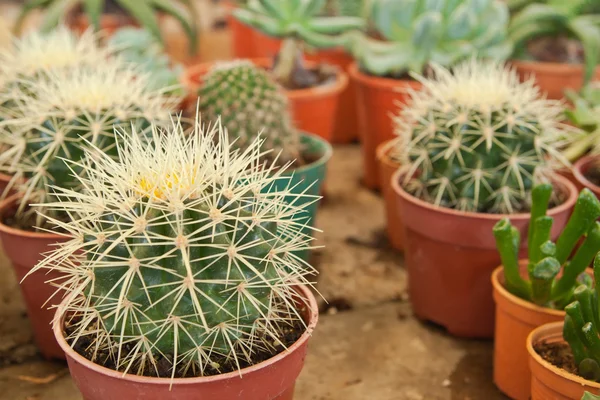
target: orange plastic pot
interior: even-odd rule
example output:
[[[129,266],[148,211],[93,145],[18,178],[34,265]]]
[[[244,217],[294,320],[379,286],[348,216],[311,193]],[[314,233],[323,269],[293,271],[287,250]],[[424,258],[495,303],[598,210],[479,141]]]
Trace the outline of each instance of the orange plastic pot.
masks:
[[[293,90],[286,90],[293,119],[298,129],[307,132],[315,134],[328,141],[331,140],[339,101],[342,93],[348,84],[348,77],[343,71],[339,71],[335,83],[320,86],[313,88]],[[190,104],[196,104],[198,90],[202,83],[203,77],[212,67],[213,63],[204,63],[191,66],[184,72],[183,82],[189,90],[190,96],[186,102]],[[272,61],[263,58],[251,60],[258,66],[266,69],[270,67]],[[309,63],[308,67],[315,66]]]
[[[586,391],[596,395],[600,394],[600,383],[589,381],[585,379],[567,372],[561,369],[544,360],[540,355],[536,353],[533,347],[535,343],[544,342],[550,343],[565,342],[562,336],[563,326],[563,322],[554,322],[539,327],[532,331],[527,340],[528,361],[531,372],[531,400],[580,400]]]
[[[514,66],[522,81],[534,75],[537,84],[543,93],[551,99],[562,99],[564,96],[564,91],[567,89],[578,91],[583,87],[584,67],[580,64],[572,64],[514,60],[510,62]],[[600,68],[596,68],[595,79],[600,79]]]
[[[255,29],[253,33],[252,37],[254,44],[255,58],[267,58],[272,59],[276,56],[280,49],[282,41],[280,38],[275,38],[267,35],[258,30]]]
[[[502,265],[492,273],[493,296],[496,306],[496,312],[494,342],[494,382],[503,393],[516,400],[528,400],[531,392],[531,373],[529,369],[526,344],[528,336],[533,330],[542,325],[553,322],[560,322],[564,320],[565,315],[564,311],[541,307],[520,298],[508,292],[504,286],[505,281]],[[521,260],[520,265],[526,275],[527,260]]]
[[[368,188],[375,189],[380,187],[378,167],[376,160],[376,149],[382,142],[395,138],[392,115],[398,114],[402,106],[408,100],[405,91],[408,87],[418,91],[421,87],[420,82],[408,80],[398,80],[367,75],[360,71],[357,64],[353,63],[349,68],[349,73],[355,85],[359,134],[362,146],[363,164],[363,182]]]
[[[389,153],[394,143],[394,140],[389,140],[379,145],[377,149],[377,156],[381,186],[381,191],[384,201],[386,216],[386,232],[391,245],[395,250],[404,251],[404,225],[402,221],[402,217],[396,197],[391,183],[393,174],[397,171],[400,165],[391,159]]]
[[[9,184],[12,178],[11,176],[6,174],[0,173],[0,195],[4,193],[4,191]]]
[[[600,199],[600,187],[596,185],[590,181],[586,178],[586,173],[593,167],[600,167],[600,156],[585,156],[580,159],[574,164],[572,169],[573,175],[575,179],[578,183],[581,188],[587,188],[593,192]]]
[[[226,1],[224,4],[226,11],[226,20],[232,35],[232,53],[234,58],[253,58],[258,57],[255,50],[255,43],[254,36],[256,31],[252,28],[242,23],[233,16],[232,11],[236,8],[230,1]]]
[[[57,288],[46,282],[60,280],[61,276],[58,272],[47,273],[39,271],[28,276],[20,285],[21,291],[25,301],[28,316],[32,325],[35,341],[42,355],[48,359],[65,359],[64,353],[54,337],[51,325],[55,310],[50,308],[61,301],[61,294]],[[4,224],[4,218],[14,212],[18,197],[13,196],[0,203],[0,237],[5,253],[12,263],[17,278],[20,282],[43,257],[43,254],[51,250],[58,243],[64,242],[69,239],[57,234],[25,231],[13,228]]]
[[[415,315],[422,319],[432,321],[443,326],[454,336],[488,338],[494,335],[494,306],[490,276],[500,261],[492,231],[493,226],[502,218],[509,217],[512,223],[521,233],[521,237],[526,237],[530,215],[525,213],[509,215],[464,212],[441,207],[436,207],[405,192],[401,185],[402,174],[400,170],[392,176],[392,184],[405,226],[405,261],[409,282],[409,294]],[[566,195],[566,200],[560,205],[549,210],[547,214],[553,217],[552,236],[554,240],[564,227],[571,213],[578,194],[573,184],[563,177],[554,176],[554,187]],[[522,244],[520,251],[522,259],[526,256],[526,244]]]
[[[318,314],[316,300],[308,288],[299,285],[296,289],[304,304],[298,311],[303,312],[308,329],[293,345],[283,352],[259,364],[234,372],[207,377],[175,379],[142,377],[118,372],[98,365],[81,356],[70,348],[64,338],[62,323],[54,324],[54,332],[59,343],[66,354],[71,376],[86,400],[123,400],[127,399],[166,400],[292,400],[295,382],[303,367],[307,349],[308,340],[317,324]]]

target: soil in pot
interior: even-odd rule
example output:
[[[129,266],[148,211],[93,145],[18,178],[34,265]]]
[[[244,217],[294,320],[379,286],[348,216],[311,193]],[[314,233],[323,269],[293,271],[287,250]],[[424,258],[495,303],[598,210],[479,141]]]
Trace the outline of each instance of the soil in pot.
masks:
[[[571,349],[567,343],[542,341],[543,342],[534,343],[533,346],[534,350],[546,361],[557,367],[562,369],[571,374],[577,375],[577,369]]]
[[[596,196],[600,198],[600,156],[594,155],[589,155],[581,158],[573,165],[572,169],[573,175],[578,187],[590,189]]]
[[[555,63],[580,64],[584,63],[584,54],[582,46],[578,41],[564,37],[543,37],[531,41],[528,43],[527,48],[528,53],[537,61]]]

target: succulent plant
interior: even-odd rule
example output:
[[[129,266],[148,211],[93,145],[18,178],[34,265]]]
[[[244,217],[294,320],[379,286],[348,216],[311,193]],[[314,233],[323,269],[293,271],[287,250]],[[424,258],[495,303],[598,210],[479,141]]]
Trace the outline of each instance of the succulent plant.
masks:
[[[193,133],[186,136],[176,120],[165,132],[153,128],[153,146],[148,146],[135,134],[117,131],[121,144],[118,161],[103,153],[98,156],[87,150],[80,182],[87,190],[60,189],[52,209],[75,216],[69,222],[53,221],[73,237],[72,241],[61,245],[34,269],[57,270],[65,275],[67,295],[57,313],[56,322],[65,317],[74,330],[67,338],[73,346],[83,337],[93,335],[92,347],[111,351],[117,370],[142,375],[156,375],[156,363],[169,361],[171,375],[205,375],[223,371],[225,361],[237,367],[252,360],[252,354],[263,348],[271,349],[283,341],[278,326],[302,321],[293,285],[307,283],[306,273],[313,273],[312,267],[293,256],[293,251],[308,247],[311,237],[302,233],[304,222],[303,206],[285,203],[285,196],[304,197],[287,189],[266,193],[263,189],[286,177],[265,167],[260,160],[261,144],[258,138],[243,152],[230,147],[227,135],[219,124],[205,130],[197,120]]]
[[[591,393],[586,391],[582,397],[581,400],[600,400],[600,395],[595,395]]]
[[[101,17],[108,3],[112,2],[123,12],[130,15],[133,19],[150,32],[158,41],[163,42],[158,19],[156,14],[160,12],[175,18],[180,24],[189,40],[189,50],[191,54],[195,54],[197,50],[198,29],[196,21],[196,8],[193,0],[71,0],[26,0],[23,5],[14,28],[17,33],[21,31],[23,23],[29,14],[36,9],[40,9],[45,12],[40,31],[48,32],[55,28],[64,18],[66,14],[73,11],[76,6],[80,7],[89,20],[90,25],[98,32],[101,28]]]
[[[575,290],[574,295],[575,300],[565,308],[566,314],[563,329],[563,337],[568,343],[572,351],[579,375],[587,379],[600,382],[600,338],[599,333],[600,311],[600,297],[597,295],[600,290],[600,285],[596,285],[594,289],[586,285],[581,285]],[[600,275],[600,254],[594,261],[594,279],[599,283]]]
[[[236,60],[236,61],[220,63],[215,65],[204,78],[204,82],[198,93],[199,97],[199,109],[204,119],[215,123],[220,117],[222,125],[227,129],[230,140],[234,146],[243,149],[253,145],[258,134],[264,139],[262,148],[275,150],[274,155],[279,157],[279,163],[285,163],[297,159],[300,154],[299,133],[292,125],[287,96],[282,89],[274,80],[268,72],[256,66],[248,60]]]
[[[595,82],[591,82],[582,89],[579,94],[571,90],[566,90],[566,96],[574,105],[573,109],[567,109],[565,112],[570,122],[581,129],[581,133],[573,137],[569,146],[562,151],[565,157],[572,163],[587,153],[595,154],[600,154],[600,85]]]
[[[567,37],[575,39],[581,43],[585,57],[585,66],[584,83],[590,82],[598,62],[598,55],[600,51],[600,23],[596,14],[600,11],[597,4],[588,0],[572,0],[568,1],[556,0],[550,0],[542,2],[533,2],[525,6],[513,16],[509,29],[509,36],[514,45],[515,50],[514,58],[528,58],[527,44],[533,39],[544,37]],[[517,4],[513,8],[518,9]]]
[[[527,237],[528,249],[528,268],[529,280],[523,279],[520,274],[518,257],[520,240],[519,230],[511,224],[509,218],[502,219],[494,227],[493,231],[504,269],[505,283],[506,288],[515,295],[540,306],[561,309],[571,302],[576,288],[581,282],[591,286],[591,278],[583,272],[592,262],[600,249],[600,222],[596,222],[600,215],[600,202],[589,189],[584,189],[579,195],[572,215],[555,243],[551,241],[550,233],[554,219],[546,215],[553,189],[551,184],[542,184],[535,187],[532,192],[531,218]],[[562,268],[561,278],[556,278]]]
[[[462,60],[475,56],[504,60],[510,55],[512,47],[507,38],[507,32],[509,16],[506,4],[499,0],[467,0],[463,1],[445,0],[434,1],[424,0],[373,0],[371,16],[375,27],[386,41],[375,40],[363,35],[354,35],[355,40],[348,41],[351,51],[363,69],[374,75],[401,77],[410,72],[424,73],[427,66],[433,62],[449,68]]]
[[[342,16],[330,17],[318,15],[324,10],[325,0],[257,0],[249,3],[245,7],[235,9],[233,15],[243,23],[255,27],[267,35],[284,39],[275,64],[273,71],[277,81],[288,88],[293,80],[293,72],[299,63],[301,43],[317,48],[348,47],[352,31],[363,28],[365,24],[364,18]]]
[[[0,143],[8,148],[0,156],[0,171],[14,176],[7,190],[15,188],[22,196],[16,218],[22,221],[28,221],[34,211],[27,208],[31,203],[46,203],[54,200],[53,187],[79,188],[79,181],[73,176],[82,172],[77,166],[68,167],[63,159],[77,161],[84,155],[84,149],[90,146],[116,156],[116,144],[112,133],[114,125],[126,128],[136,127],[140,135],[148,130],[150,121],[168,122],[180,99],[163,94],[171,88],[149,90],[147,81],[148,77],[133,65],[114,59],[105,59],[101,64],[48,72],[42,79],[34,78],[24,84],[35,97],[25,93],[15,101],[19,108],[17,119],[4,121],[16,128],[4,130],[0,136]],[[37,227],[44,223],[39,213],[36,217]]]
[[[364,18],[370,5],[370,0],[329,0],[327,3],[327,7],[333,15],[341,16],[362,17]]]
[[[564,116],[561,102],[544,99],[532,80],[521,83],[515,71],[496,61],[471,59],[456,66],[451,72],[442,66],[432,64],[433,77],[427,78],[413,73],[414,78],[423,83],[422,91],[408,90],[409,102],[395,119],[395,129],[399,139],[393,155],[405,169],[403,185],[412,194],[438,206],[473,212],[498,213],[513,213],[527,210],[531,190],[535,183],[542,180],[550,168],[557,167],[563,160],[555,146],[561,146],[571,128],[559,122]]]

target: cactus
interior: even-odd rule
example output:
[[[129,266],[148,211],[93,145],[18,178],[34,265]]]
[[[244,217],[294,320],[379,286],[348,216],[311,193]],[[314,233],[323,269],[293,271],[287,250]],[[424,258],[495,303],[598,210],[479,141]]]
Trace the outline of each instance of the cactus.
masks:
[[[369,38],[365,35],[356,35],[354,40],[348,41],[349,48],[363,69],[374,75],[401,77],[410,72],[424,73],[428,64],[435,63],[446,67],[450,67],[463,60],[475,55],[483,58],[506,59],[513,49],[507,38],[509,16],[506,4],[500,0],[468,0],[464,1],[444,0],[432,2],[428,0],[373,0],[371,16],[375,27],[386,40],[382,41]]]
[[[504,269],[505,287],[513,294],[540,306],[561,309],[572,301],[575,289],[582,282],[591,283],[584,271],[592,262],[595,256],[600,250],[600,223],[596,221],[600,216],[600,202],[589,189],[584,189],[579,195],[572,215],[555,243],[551,241],[550,235],[553,218],[546,215],[553,189],[551,184],[541,184],[532,189],[531,216],[527,240],[528,246],[528,270],[529,280],[524,280],[520,274],[518,258],[520,239],[519,230],[511,224],[509,218],[502,219],[494,227],[493,232]],[[556,279],[562,267],[563,272],[560,278]]]
[[[304,194],[292,194],[287,187],[267,194],[263,189],[282,179],[285,168],[275,171],[265,168],[260,159],[262,147],[258,138],[243,152],[230,147],[227,135],[219,124],[205,130],[197,119],[192,134],[186,136],[177,121],[165,133],[153,128],[153,146],[148,146],[135,134],[117,132],[122,143],[117,161],[105,154],[98,156],[86,149],[87,159],[81,164],[85,173],[78,179],[88,190],[82,193],[72,189],[58,189],[57,202],[50,205],[54,210],[78,216],[67,222],[52,220],[73,237],[36,266],[35,270],[55,270],[65,274],[67,295],[57,313],[57,319],[74,315],[74,330],[68,338],[72,345],[86,335],[95,335],[92,347],[112,351],[117,371],[155,376],[155,365],[161,358],[171,362],[170,375],[204,375],[222,371],[224,359],[236,366],[252,361],[251,354],[262,348],[271,349],[282,340],[276,325],[302,320],[293,286],[307,282],[305,275],[314,271],[292,252],[309,247],[310,236],[302,233],[304,226],[303,206],[284,202],[286,195],[301,199]]]
[[[252,62],[245,60],[238,60],[216,64],[206,76],[203,84],[198,93],[199,97],[199,108],[204,119],[214,122],[221,118],[221,122],[227,130],[230,140],[238,148],[245,149],[254,143],[256,136],[260,133],[264,140],[263,145],[264,149],[275,149],[275,155],[279,157],[279,163],[285,163],[297,159],[300,155],[299,133],[292,125],[287,96],[282,89],[265,70],[255,66]]]
[[[600,286],[596,285],[595,290],[588,286],[582,285],[575,290],[574,295],[574,301],[565,308],[566,314],[563,329],[563,337],[568,343],[572,351],[579,375],[589,380],[600,382],[600,337],[598,331],[600,324],[600,297],[597,295],[600,290]],[[597,255],[594,261],[594,277],[597,283],[600,278],[600,255]]]
[[[14,177],[6,190],[16,189],[22,196],[16,218],[26,222],[35,210],[28,210],[29,203],[48,203],[54,198],[52,186],[77,188],[79,183],[72,175],[82,172],[76,167],[67,167],[62,158],[76,161],[83,156],[83,149],[91,145],[116,157],[116,145],[112,133],[114,125],[128,128],[134,125],[142,134],[149,127],[149,121],[169,122],[170,113],[175,111],[180,98],[164,96],[169,87],[154,91],[148,88],[148,77],[132,65],[115,59],[108,59],[99,64],[48,73],[41,79],[32,79],[24,84],[34,96],[24,94],[15,101],[19,108],[17,119],[6,121],[17,128],[5,130],[0,137],[0,143],[8,148],[0,157],[0,170]],[[36,217],[37,227],[44,224],[39,213]]]
[[[542,179],[545,172],[559,162],[565,162],[556,149],[568,135],[570,128],[559,122],[564,117],[561,102],[542,98],[532,80],[520,83],[517,73],[499,62],[472,59],[456,66],[452,73],[441,65],[432,65],[434,76],[430,78],[412,74],[424,87],[419,91],[409,90],[409,101],[395,120],[396,133],[399,137],[394,154],[405,170],[403,186],[410,192],[435,205],[473,212],[500,213],[512,213],[526,210],[530,192],[536,181]]]

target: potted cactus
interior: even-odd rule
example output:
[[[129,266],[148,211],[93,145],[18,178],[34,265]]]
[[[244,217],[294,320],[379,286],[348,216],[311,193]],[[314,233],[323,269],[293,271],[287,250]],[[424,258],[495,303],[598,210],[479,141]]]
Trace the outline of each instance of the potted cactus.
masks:
[[[56,337],[65,352],[74,381],[86,400],[148,399],[153,400],[217,399],[230,400],[241,398],[261,400],[292,399],[294,385],[306,355],[308,339],[318,320],[316,301],[305,283],[313,269],[289,253],[307,246],[310,239],[301,231],[304,225],[303,206],[288,204],[283,200],[292,194],[286,189],[269,193],[262,190],[283,177],[283,168],[274,174],[261,162],[261,142],[257,139],[243,152],[230,146],[226,133],[218,124],[204,130],[197,119],[192,134],[187,136],[177,121],[164,132],[154,128],[150,147],[136,136],[125,132],[116,132],[121,143],[118,160],[88,150],[79,182],[88,189],[83,193],[70,189],[58,189],[57,201],[50,207],[55,211],[74,215],[70,221],[52,220],[74,239],[59,246],[36,267],[36,271],[54,270],[66,275],[66,297],[57,310],[54,326]]]
[[[150,120],[164,123],[170,121],[170,111],[174,111],[179,98],[164,96],[167,88],[152,90],[147,82],[149,78],[133,65],[114,58],[105,58],[100,63],[50,71],[27,80],[23,77],[19,82],[22,90],[13,102],[18,108],[15,120],[4,120],[19,128],[5,130],[0,137],[0,144],[6,148],[0,156],[0,170],[12,177],[5,191],[5,196],[14,191],[15,195],[5,200],[0,208],[0,237],[6,253],[11,260],[18,278],[22,278],[49,249],[68,238],[65,233],[52,228],[47,218],[67,220],[73,216],[47,211],[44,216],[36,212],[45,210],[46,205],[55,201],[55,187],[68,187],[78,191],[83,189],[74,177],[82,172],[78,166],[65,166],[63,158],[77,163],[83,155],[83,149],[90,146],[115,156],[117,146],[111,133],[114,125],[130,128],[133,124],[141,135],[148,129]],[[43,355],[49,358],[61,358],[63,352],[54,340],[50,324],[52,313],[44,304],[54,289],[43,282],[49,277],[35,273],[22,287],[37,342]],[[36,210],[29,206],[35,203],[40,205]]]
[[[494,382],[506,394],[515,399],[529,399],[531,376],[527,362],[528,357],[525,344],[528,336],[534,329],[546,323],[562,321],[565,315],[563,308],[572,302],[575,289],[580,284],[592,285],[592,277],[583,273],[600,250],[600,223],[596,221],[600,216],[600,201],[586,188],[580,193],[571,216],[555,243],[551,241],[550,234],[554,219],[546,214],[552,191],[551,184],[541,184],[532,189],[531,220],[527,233],[528,259],[519,260],[520,231],[510,223],[510,218],[501,219],[494,227],[493,232],[502,263],[492,274],[493,295],[496,305],[496,314],[494,342]]]
[[[233,147],[244,151],[253,144],[259,132],[263,140],[263,148],[275,151],[265,154],[261,160],[276,170],[292,163],[285,174],[286,178],[270,189],[280,190],[291,181],[289,191],[294,194],[286,200],[293,204],[310,203],[305,206],[307,218],[305,231],[309,232],[314,223],[317,207],[314,199],[320,195],[325,177],[327,164],[332,154],[332,149],[328,142],[313,134],[301,133],[293,124],[289,110],[289,102],[283,90],[268,72],[256,66],[250,60],[239,60],[216,64],[206,75],[202,86],[199,90],[198,108],[204,120],[214,123],[220,120],[227,131]],[[309,251],[295,253],[305,260],[309,257]],[[299,193],[305,193],[310,196],[295,198]]]
[[[330,65],[323,64],[305,63],[302,51],[307,46],[318,48],[333,48],[342,47],[350,39],[352,30],[359,29],[364,25],[364,19],[357,17],[330,17],[317,15],[322,10],[323,0],[283,0],[279,1],[265,0],[257,0],[233,11],[236,18],[240,21],[272,36],[283,38],[282,44],[273,61],[265,58],[254,60],[257,65],[270,71],[278,83],[286,89],[291,101],[293,119],[297,122],[299,129],[319,135],[327,140],[331,140],[340,97],[348,83],[347,75],[340,69]],[[201,75],[207,70],[206,66],[197,66],[188,71],[188,82],[197,83]]]
[[[581,285],[573,293],[574,301],[565,308],[564,322],[556,322],[543,325],[532,332],[527,339],[527,347],[532,375],[532,400],[538,400],[553,398],[579,399],[587,392],[600,394],[600,362],[597,345],[600,338],[598,331],[599,308],[598,285],[594,289],[589,285]],[[597,283],[600,278],[600,254],[594,261],[594,278]]]
[[[491,229],[495,223],[510,214],[511,221],[522,230],[529,223],[529,194],[536,182],[551,181],[554,187],[554,206],[548,212],[555,220],[553,233],[560,232],[570,214],[575,197],[576,188],[566,179],[552,174],[550,169],[561,162],[560,154],[554,147],[564,134],[562,124],[557,121],[564,115],[560,102],[542,98],[532,80],[521,84],[517,74],[500,62],[472,59],[454,67],[453,71],[432,63],[432,78],[413,75],[423,86],[423,90],[410,92],[410,100],[398,119],[399,144],[394,155],[401,167],[392,177],[391,184],[397,196],[396,204],[403,220],[405,232],[405,258],[409,281],[409,292],[415,313],[418,317],[440,323],[454,335],[472,337],[489,337],[493,336],[494,308],[490,276],[500,263]]]
[[[393,138],[393,127],[390,114],[406,100],[405,93],[406,88],[419,89],[420,83],[411,78],[410,73],[426,74],[431,61],[449,67],[475,54],[484,57],[503,59],[510,54],[510,46],[506,39],[506,30],[508,23],[508,11],[505,4],[500,0],[469,1],[437,1],[433,7],[426,0],[412,0],[408,2],[399,2],[395,0],[373,0],[371,16],[374,26],[385,41],[358,35],[350,45],[357,63],[350,67],[350,75],[356,86],[360,136],[362,144],[364,170],[363,183],[370,188],[380,188],[375,148],[383,142]]]
[[[598,49],[600,45],[600,24],[597,20],[600,10],[594,2],[583,0],[562,1],[558,0],[521,0],[508,3],[514,13],[509,28],[509,35],[514,44],[513,62],[522,79],[534,75],[543,92],[553,99],[562,99],[564,89],[579,90],[592,79],[600,76],[596,67],[598,62]]]

